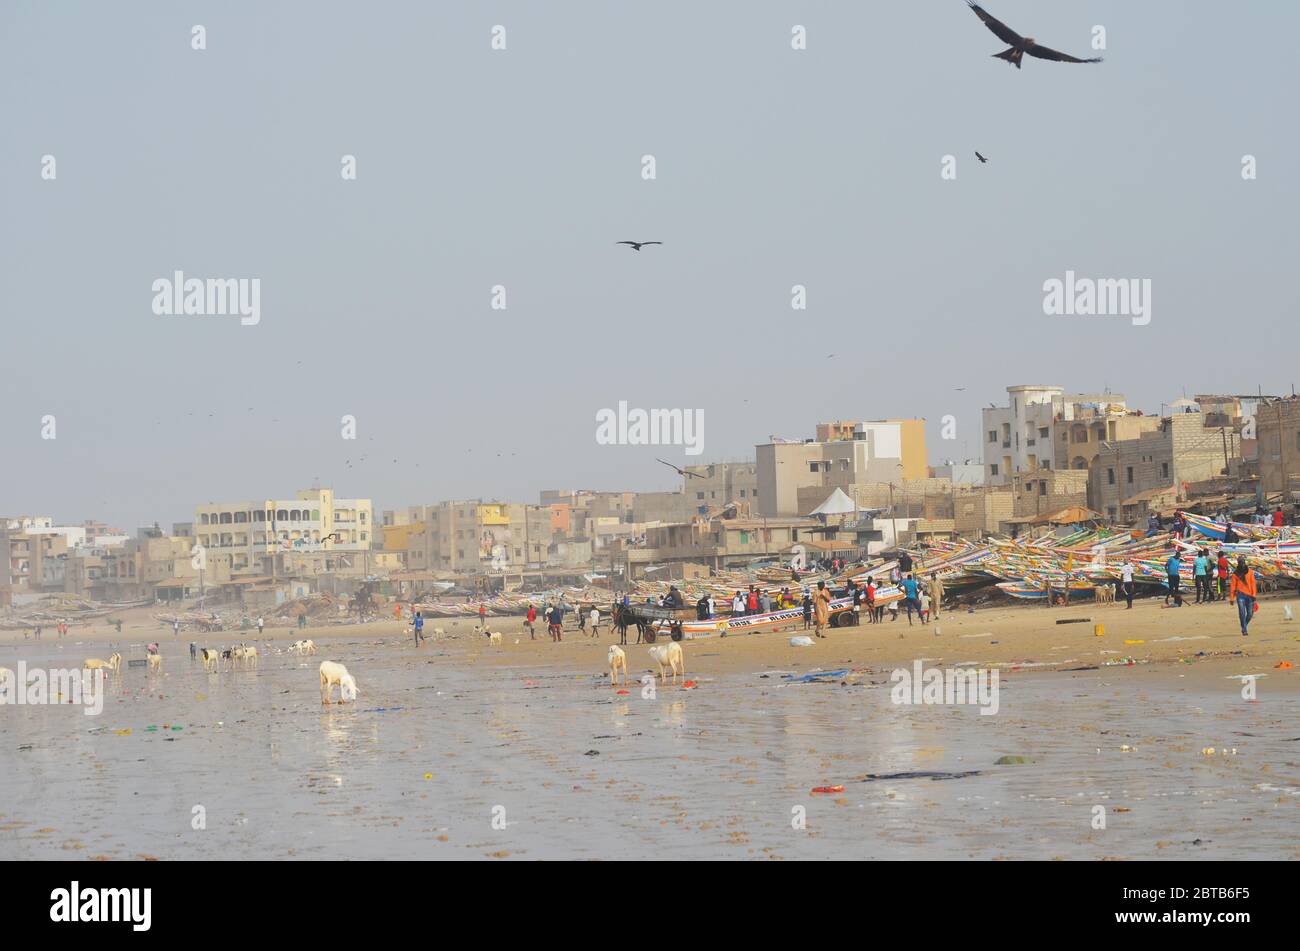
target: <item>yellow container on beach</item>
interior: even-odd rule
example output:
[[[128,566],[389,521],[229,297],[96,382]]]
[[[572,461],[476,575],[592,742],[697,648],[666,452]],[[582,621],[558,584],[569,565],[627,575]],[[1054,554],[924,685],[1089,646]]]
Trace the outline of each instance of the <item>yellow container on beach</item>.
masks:
[[[1104,636],[1105,632],[1104,625],[1102,624],[1095,624],[1094,627],[1094,634],[1099,637]]]

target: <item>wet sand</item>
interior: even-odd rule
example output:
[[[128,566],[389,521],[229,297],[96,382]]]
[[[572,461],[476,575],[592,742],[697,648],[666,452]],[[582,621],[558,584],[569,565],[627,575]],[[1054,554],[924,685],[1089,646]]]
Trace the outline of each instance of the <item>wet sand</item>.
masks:
[[[1266,601],[1246,640],[1227,606],[1016,608],[944,616],[940,636],[905,621],[839,631],[813,648],[791,648],[788,632],[685,642],[689,689],[662,684],[650,700],[635,682],[619,696],[604,673],[609,630],[598,641],[567,631],[563,644],[528,640],[516,618],[493,621],[506,643],[494,649],[465,622],[429,621],[451,635],[417,649],[396,622],[307,630],[322,651],[309,659],[276,652],[304,633],[292,628],[268,629],[258,670],[208,673],[188,658],[188,632],[175,639],[141,611],[119,635],[104,625],[91,641],[75,627],[64,641],[0,638],[0,665],[68,665],[117,643],[125,658],[142,657],[146,640],[162,642],[164,674],[123,667],[98,718],[70,706],[0,706],[0,858],[713,858],[762,859],[841,858],[1300,858],[1300,698],[1293,672],[1273,665],[1297,653],[1300,624],[1283,622],[1278,601]],[[894,705],[888,672],[920,658],[929,666],[1000,665],[1000,712],[982,717],[974,707]],[[356,704],[321,706],[316,668],[325,657],[347,663],[362,691]],[[790,684],[779,674],[846,667],[854,673],[832,683]],[[628,648],[634,682],[649,667],[644,647]],[[1240,674],[1260,674],[1257,701],[1242,699]],[[1090,623],[1055,626],[1058,618],[1089,615],[1107,627],[1097,638]],[[1131,656],[1138,664],[1068,672],[1049,669],[1091,666]],[[238,631],[206,637],[209,645],[239,641]],[[812,787],[843,784],[845,792],[813,796]],[[1106,829],[1095,829],[1096,806],[1104,806]],[[194,828],[196,806],[203,806],[206,828]],[[905,774],[969,774],[946,779]],[[1005,754],[1024,762],[994,765]]]

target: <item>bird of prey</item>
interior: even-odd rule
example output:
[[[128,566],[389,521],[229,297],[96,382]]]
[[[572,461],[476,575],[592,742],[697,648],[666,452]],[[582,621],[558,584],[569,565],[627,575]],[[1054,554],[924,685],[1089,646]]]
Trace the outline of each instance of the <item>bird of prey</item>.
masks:
[[[661,245],[662,241],[644,241],[640,242],[632,241],[620,241],[615,243],[631,246],[633,250],[638,251],[644,246],[649,245]]]
[[[974,153],[981,164],[986,164],[989,160],[977,151]]]
[[[700,474],[685,470],[671,463],[656,457],[656,460],[667,466],[674,469],[678,474],[684,477],[703,477]]]
[[[967,0],[971,9],[998,38],[1009,44],[1010,48],[999,54],[993,54],[995,58],[1003,59],[1019,69],[1024,55],[1047,60],[1070,63],[1100,63],[1102,58],[1081,59],[1037,44],[1033,38],[1021,36],[990,15],[972,0]]]

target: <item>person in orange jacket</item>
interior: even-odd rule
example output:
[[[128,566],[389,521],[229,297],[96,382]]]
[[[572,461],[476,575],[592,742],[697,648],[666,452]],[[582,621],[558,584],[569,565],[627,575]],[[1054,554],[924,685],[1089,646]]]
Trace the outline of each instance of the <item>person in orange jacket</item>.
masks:
[[[1249,567],[1246,558],[1241,556],[1231,577],[1229,597],[1237,603],[1242,636],[1248,636],[1248,626],[1257,606],[1257,579],[1255,574]]]

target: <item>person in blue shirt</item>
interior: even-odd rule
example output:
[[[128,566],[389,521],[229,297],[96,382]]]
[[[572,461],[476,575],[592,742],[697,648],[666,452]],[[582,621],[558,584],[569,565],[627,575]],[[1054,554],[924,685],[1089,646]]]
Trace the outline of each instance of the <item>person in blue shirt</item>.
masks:
[[[1209,586],[1209,559],[1205,550],[1200,548],[1194,560],[1194,574],[1196,589],[1196,604],[1211,601],[1211,594]]]
[[[910,627],[912,624],[912,611],[914,607],[919,617],[921,609],[918,594],[918,584],[913,574],[909,574],[902,584],[905,596],[905,605]]]
[[[1182,607],[1182,600],[1180,590],[1180,576],[1182,565],[1179,555],[1176,551],[1167,561],[1166,566],[1168,589],[1165,600],[1166,606],[1172,595],[1176,606]]]

